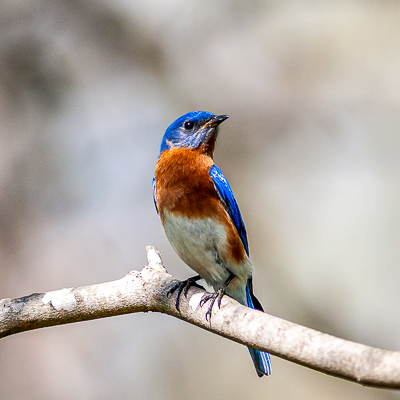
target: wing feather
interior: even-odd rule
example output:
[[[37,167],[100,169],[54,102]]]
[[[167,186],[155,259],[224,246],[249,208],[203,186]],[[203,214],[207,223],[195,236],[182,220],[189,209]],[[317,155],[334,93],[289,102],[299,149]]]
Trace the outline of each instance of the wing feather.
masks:
[[[153,191],[153,199],[157,213],[158,213],[157,201],[156,190],[156,179],[154,174],[152,181]]]
[[[248,243],[247,239],[247,235],[243,220],[237,203],[231,188],[226,178],[217,165],[214,164],[211,168],[209,172],[217,192],[225,209],[229,215],[233,223],[237,230],[241,240],[245,248],[247,255],[249,255]]]

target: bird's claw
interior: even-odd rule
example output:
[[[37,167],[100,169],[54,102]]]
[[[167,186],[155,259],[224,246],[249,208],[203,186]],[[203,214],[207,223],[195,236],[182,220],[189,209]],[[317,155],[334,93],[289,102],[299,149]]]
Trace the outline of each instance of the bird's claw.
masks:
[[[207,321],[211,321],[212,311],[214,305],[216,301],[219,309],[221,305],[222,297],[224,296],[225,292],[224,288],[220,288],[220,289],[216,291],[213,293],[206,295],[200,302],[200,306],[202,307],[206,302],[210,301],[205,317]]]
[[[235,276],[232,272],[231,272],[226,281],[222,284],[220,288],[213,293],[206,295],[200,302],[200,306],[202,307],[206,302],[210,300],[210,302],[209,306],[205,315],[205,317],[207,321],[211,321],[212,310],[215,303],[218,300],[217,304],[219,309],[221,306],[221,302],[224,295],[228,286]]]
[[[202,278],[198,275],[193,277],[186,279],[187,280],[177,282],[174,286],[168,290],[167,294],[168,298],[172,293],[176,291],[176,293],[177,291],[175,304],[177,311],[181,312],[180,311],[179,301],[182,293],[182,291],[186,299],[189,290],[192,286],[196,286],[202,289],[205,289],[196,282]]]

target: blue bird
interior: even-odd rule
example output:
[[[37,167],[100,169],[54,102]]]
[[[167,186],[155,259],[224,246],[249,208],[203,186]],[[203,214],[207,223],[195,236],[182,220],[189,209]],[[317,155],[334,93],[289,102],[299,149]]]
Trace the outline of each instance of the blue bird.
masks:
[[[217,115],[204,111],[188,112],[179,118],[168,127],[162,140],[153,181],[154,202],[164,228],[167,237],[175,251],[186,264],[195,271],[198,275],[175,285],[169,292],[177,291],[176,306],[179,311],[179,299],[182,292],[187,295],[188,291],[199,279],[203,279],[216,291],[206,296],[201,300],[200,305],[210,302],[206,315],[207,320],[211,318],[213,305],[216,301],[219,307],[224,293],[234,298],[240,303],[253,309],[263,311],[261,304],[253,294],[252,279],[253,266],[249,258],[249,251],[246,230],[236,201],[231,188],[226,178],[213,160],[213,154],[220,124],[227,119],[228,115]],[[272,371],[269,353],[249,348],[258,376],[269,375]]]

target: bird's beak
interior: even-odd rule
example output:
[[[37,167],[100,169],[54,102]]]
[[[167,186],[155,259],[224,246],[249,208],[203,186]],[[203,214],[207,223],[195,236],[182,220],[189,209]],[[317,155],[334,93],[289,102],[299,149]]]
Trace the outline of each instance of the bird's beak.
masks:
[[[229,118],[229,115],[217,115],[219,116],[215,116],[212,120],[212,124],[213,126],[217,126],[219,125],[227,119]]]
[[[222,122],[229,118],[229,116],[227,115],[218,115],[212,117],[204,124],[203,128],[215,128],[219,126]]]

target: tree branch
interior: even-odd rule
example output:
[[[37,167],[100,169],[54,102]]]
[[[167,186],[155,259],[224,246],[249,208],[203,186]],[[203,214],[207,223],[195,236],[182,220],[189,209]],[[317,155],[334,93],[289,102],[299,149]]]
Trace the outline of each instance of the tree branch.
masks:
[[[196,287],[191,287],[187,299],[181,295],[180,312],[175,308],[175,295],[167,296],[168,289],[176,282],[163,266],[160,253],[155,247],[146,246],[148,264],[140,271],[131,271],[122,279],[101,284],[75,288],[63,289],[46,293],[37,293],[21,298],[0,300],[0,338],[33,329],[130,313],[151,311],[168,314],[234,341],[272,354],[325,373],[369,386],[392,388],[400,388],[400,352],[388,351],[348,341],[325,334],[243,306],[227,296],[223,297],[221,309],[214,307],[211,322],[205,320],[205,310],[198,306],[205,291]]]

